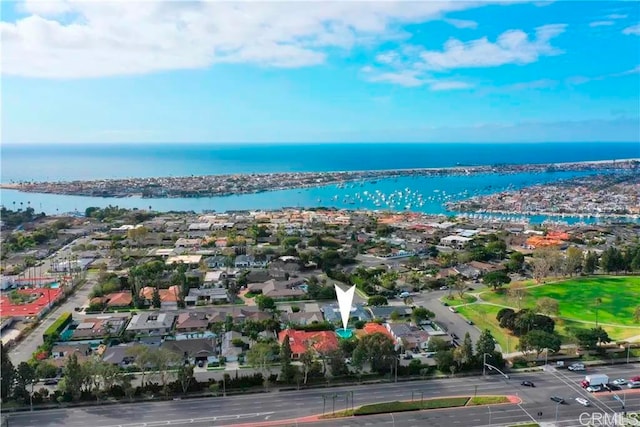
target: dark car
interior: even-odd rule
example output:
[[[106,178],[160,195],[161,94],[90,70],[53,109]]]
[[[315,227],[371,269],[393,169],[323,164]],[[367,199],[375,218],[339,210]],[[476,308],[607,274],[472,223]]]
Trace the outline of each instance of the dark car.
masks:
[[[562,398],[558,396],[553,396],[549,399],[559,404],[565,404],[565,400]]]
[[[454,333],[452,333],[450,334],[452,338],[457,340],[458,339],[460,338]]]
[[[531,387],[535,387],[535,384],[533,382],[529,381],[522,381],[521,384],[523,386]]]
[[[44,385],[57,385],[59,381],[57,380],[59,379],[47,379],[44,381]]]

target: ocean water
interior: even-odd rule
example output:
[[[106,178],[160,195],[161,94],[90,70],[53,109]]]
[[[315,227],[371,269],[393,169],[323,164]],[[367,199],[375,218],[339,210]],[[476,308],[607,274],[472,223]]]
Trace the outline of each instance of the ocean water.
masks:
[[[446,144],[280,144],[270,145],[248,144],[206,145],[202,144],[122,145],[6,145],[1,147],[2,166],[1,181],[97,179],[130,177],[177,176],[240,173],[258,173],[415,168],[466,165],[545,163],[640,158],[640,145],[631,143],[493,144]],[[176,199],[102,198],[26,193],[10,190],[0,190],[0,203],[9,208],[33,207],[46,213],[83,212],[89,206],[117,205],[123,207],[163,211],[174,210],[199,212],[206,210],[278,209],[284,207],[311,207],[318,206],[357,209],[385,209],[418,211],[435,214],[451,214],[443,206],[444,202],[481,194],[574,177],[585,173],[558,172],[550,173],[500,175],[496,174],[440,177],[406,177],[351,184],[341,188],[335,185],[313,188],[288,190],[222,197]],[[392,206],[381,199],[383,194],[387,201],[393,193],[395,202]],[[535,221],[542,221],[546,217],[536,217]]]
[[[411,144],[404,143],[374,144],[334,144],[109,144],[5,145],[1,147],[1,181],[41,180],[45,181],[165,176],[211,175],[215,174],[371,170],[440,167],[467,165],[542,163],[603,160],[640,157],[640,144],[628,143],[527,143],[523,144],[445,143]]]

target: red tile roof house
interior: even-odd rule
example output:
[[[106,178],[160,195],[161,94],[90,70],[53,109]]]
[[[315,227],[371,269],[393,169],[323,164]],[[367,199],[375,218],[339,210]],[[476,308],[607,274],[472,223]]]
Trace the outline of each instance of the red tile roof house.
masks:
[[[310,332],[288,329],[280,332],[278,336],[279,343],[282,344],[287,336],[291,347],[291,355],[292,359],[298,359],[310,348],[319,353],[325,353],[329,351],[338,349],[339,346],[337,337],[333,331],[320,331]]]
[[[177,303],[180,297],[180,290],[179,286],[175,285],[165,289],[159,289],[159,294],[161,301],[161,308],[166,309],[178,309]],[[146,300],[151,304],[155,287],[143,287],[140,292],[140,296]]]
[[[132,294],[128,291],[123,291],[125,292],[120,292],[108,294],[103,297],[107,299],[107,307],[129,307],[132,302]]]
[[[360,336],[367,335],[371,335],[376,333],[380,333],[392,339],[395,339],[386,327],[380,324],[373,322],[369,322],[364,325],[363,329],[356,331],[356,335]]]

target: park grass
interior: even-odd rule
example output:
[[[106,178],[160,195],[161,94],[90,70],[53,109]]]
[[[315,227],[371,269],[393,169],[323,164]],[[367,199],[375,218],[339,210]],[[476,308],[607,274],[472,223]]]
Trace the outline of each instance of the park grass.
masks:
[[[460,304],[468,304],[473,303],[477,301],[477,297],[469,294],[464,294],[461,299],[458,294],[452,294],[451,296],[447,295],[442,298],[442,301],[446,302],[450,306],[456,306]]]
[[[598,322],[604,324],[608,323],[618,325],[622,327],[618,332],[622,332],[625,326],[638,328],[636,333],[640,334],[640,324],[634,320],[634,310],[640,303],[640,276],[595,276],[597,277],[576,278],[535,287],[530,281],[525,284],[534,286],[527,289],[521,303],[521,308],[534,308],[537,300],[543,297],[548,297],[557,300],[559,304],[559,317],[584,322],[592,322],[595,326],[596,310],[598,314]],[[516,308],[514,302],[505,291],[498,293],[491,291],[481,293],[481,297],[484,301]],[[595,303],[598,297],[602,302],[598,308]]]
[[[503,352],[512,352],[516,351],[516,346],[518,342],[518,338],[510,334],[507,330],[500,327],[496,318],[497,314],[501,307],[488,304],[477,303],[465,306],[457,307],[458,312],[467,319],[471,319],[480,330],[488,329],[501,347]]]

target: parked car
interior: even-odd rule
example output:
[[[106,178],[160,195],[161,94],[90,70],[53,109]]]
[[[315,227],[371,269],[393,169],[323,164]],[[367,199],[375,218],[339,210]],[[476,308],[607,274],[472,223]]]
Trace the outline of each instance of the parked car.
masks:
[[[469,325],[473,325],[474,323],[472,320],[468,319],[467,322]]]
[[[459,339],[459,337],[454,333],[452,333],[450,334],[453,339]]]
[[[588,407],[590,406],[590,402],[586,399],[581,397],[578,397],[574,400],[580,404],[586,407]]]
[[[550,399],[551,400],[559,404],[565,404],[565,400],[561,397],[557,396],[553,395],[555,396],[551,396]]]
[[[589,392],[592,393],[603,391],[604,389],[602,386],[598,385],[594,385],[593,386],[589,386],[585,389]]]
[[[438,289],[443,290],[448,290],[448,287],[446,286],[442,286]]]
[[[59,382],[59,380],[54,378],[55,379],[47,379],[44,381],[44,385],[57,385]]]
[[[410,353],[405,353],[405,355],[403,357],[404,360],[409,360],[413,359],[413,355]]]
[[[521,385],[524,386],[531,387],[535,387],[535,384],[533,382],[529,381],[525,381],[527,380],[523,381],[522,380]]]
[[[627,387],[630,388],[634,389],[636,388],[640,388],[640,381],[631,381],[627,383]]]
[[[584,371],[585,369],[585,368],[584,364],[580,363],[575,363],[571,365],[567,368],[567,369],[571,371]]]
[[[611,383],[618,386],[627,384],[627,380],[622,378],[618,378],[620,379],[616,379]]]
[[[454,313],[458,312],[457,311],[455,307],[449,307],[449,310]]]

